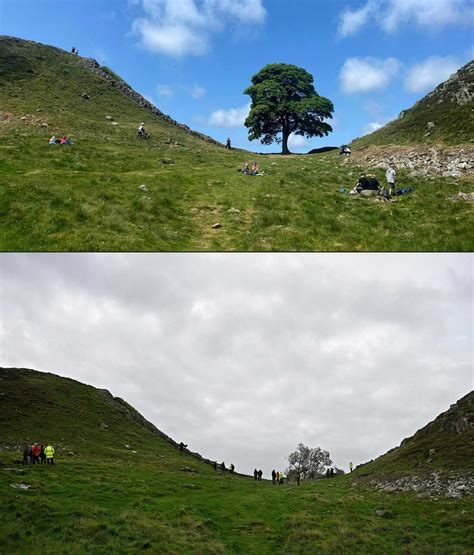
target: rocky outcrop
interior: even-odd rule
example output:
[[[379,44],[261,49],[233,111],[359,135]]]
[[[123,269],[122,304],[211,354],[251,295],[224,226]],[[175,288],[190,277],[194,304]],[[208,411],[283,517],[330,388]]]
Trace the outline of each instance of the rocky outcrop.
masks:
[[[389,492],[415,492],[419,498],[450,498],[457,499],[474,495],[474,474],[450,473],[443,473],[434,471],[428,474],[420,476],[421,475],[390,477],[381,477],[373,479],[368,482],[371,487],[380,491]]]
[[[181,130],[191,135],[210,143],[223,147],[225,146],[211,137],[197,132],[185,125],[178,122],[162,112],[151,103],[138,93],[124,81],[108,69],[102,66],[93,58],[79,58],[81,64],[87,69],[96,74],[103,79],[112,87],[118,90],[137,104],[151,113],[161,118]]]
[[[406,169],[411,170],[410,177],[421,177],[435,174],[450,177],[457,177],[474,174],[474,146],[449,147],[421,145],[416,147],[386,146],[371,146],[353,150],[352,156],[345,161],[359,166],[381,168],[386,169],[389,163],[394,165],[398,169]]]
[[[464,106],[474,99],[474,84],[472,77],[474,70],[474,61],[471,61],[455,73],[446,81],[441,84],[424,98],[425,101],[432,99],[439,104],[445,101],[455,103],[460,106]]]

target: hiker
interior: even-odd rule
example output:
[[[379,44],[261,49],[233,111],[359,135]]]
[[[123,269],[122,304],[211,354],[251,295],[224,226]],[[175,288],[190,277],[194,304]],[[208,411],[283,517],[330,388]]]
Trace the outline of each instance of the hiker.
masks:
[[[280,474],[278,470],[276,473],[276,480],[278,484],[280,480]]]
[[[53,465],[54,463],[54,455],[55,451],[53,447],[49,444],[48,445],[44,450],[44,451],[46,458],[46,463],[50,465]]]
[[[258,481],[261,481],[263,473],[264,472],[260,469],[258,472]]]
[[[217,470],[217,461],[214,461],[213,463],[213,467],[216,472]]]
[[[272,484],[275,485],[276,479],[276,471],[274,470],[272,470]]]
[[[230,469],[230,473],[233,474],[235,469],[235,467],[231,462]]]
[[[258,471],[255,467],[254,472],[254,478],[256,482],[258,479]]]
[[[46,464],[46,457],[44,445],[41,445],[40,448],[41,449],[40,454],[41,464]]]
[[[331,469],[327,468],[326,473],[326,479],[329,479],[330,477],[330,470]]]
[[[351,152],[351,149],[346,145],[342,145],[340,148],[340,155],[350,156]]]
[[[390,197],[394,195],[396,190],[395,181],[396,173],[395,169],[391,163],[389,163],[386,173],[386,179],[389,190]]]
[[[28,463],[28,458],[31,457],[31,447],[27,445],[24,445],[23,450],[23,459],[22,463],[23,465],[27,465]]]
[[[39,458],[41,451],[40,446],[36,443],[34,443],[31,448],[31,464],[34,464],[39,463]]]
[[[224,472],[226,469],[224,461],[221,463],[221,467]]]
[[[285,476],[283,472],[281,472],[279,478],[279,484],[284,484]]]
[[[188,445],[183,443],[184,442],[180,442],[179,447],[180,450],[182,451],[188,447]]]
[[[147,138],[147,134],[144,127],[145,123],[146,122],[142,121],[139,126],[138,129],[137,137],[142,138]]]
[[[231,139],[229,138],[227,138],[226,144],[226,148],[227,150],[231,150]]]
[[[353,468],[353,463],[351,462],[350,461],[349,466],[350,471],[352,474]]]

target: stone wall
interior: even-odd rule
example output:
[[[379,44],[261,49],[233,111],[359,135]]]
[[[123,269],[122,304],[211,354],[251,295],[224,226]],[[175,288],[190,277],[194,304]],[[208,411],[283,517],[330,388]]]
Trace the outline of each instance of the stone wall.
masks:
[[[474,174],[474,146],[453,147],[431,146],[426,145],[417,147],[379,147],[373,146],[354,150],[351,156],[347,161],[360,166],[382,168],[386,169],[389,163],[394,164],[395,168],[411,170],[410,177],[425,176],[435,174],[450,177],[455,177]]]

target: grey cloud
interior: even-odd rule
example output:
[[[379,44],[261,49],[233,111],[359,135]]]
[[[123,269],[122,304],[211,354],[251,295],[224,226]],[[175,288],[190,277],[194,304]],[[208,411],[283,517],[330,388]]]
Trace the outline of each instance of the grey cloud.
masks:
[[[127,400],[165,432],[211,458],[232,462],[241,470],[284,468],[286,456],[301,442],[328,449],[337,465],[346,467],[350,458],[356,464],[390,449],[472,388],[472,255],[278,255],[155,254],[5,255],[1,256],[2,364],[50,371],[102,387]]]

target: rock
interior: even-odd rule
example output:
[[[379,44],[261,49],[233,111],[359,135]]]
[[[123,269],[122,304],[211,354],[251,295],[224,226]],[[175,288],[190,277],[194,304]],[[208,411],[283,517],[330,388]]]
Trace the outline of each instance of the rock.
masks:
[[[387,510],[381,509],[376,511],[377,516],[378,516],[382,518],[389,519],[394,518],[394,517],[393,513]]]
[[[163,159],[161,160],[162,164],[168,165],[175,164],[174,160],[170,159]]]
[[[113,121],[115,119],[111,116],[107,115],[106,114],[105,119],[109,121]]]
[[[130,449],[130,446],[127,444],[125,444],[124,447],[128,449]]]
[[[24,116],[20,118],[22,120],[20,121],[25,121],[27,119],[26,116]]]
[[[436,449],[432,448],[430,449],[429,450],[429,457],[431,457],[435,455],[436,451]]]
[[[435,123],[431,121],[427,122],[427,128],[429,129],[433,129],[435,127]]]
[[[24,474],[25,472],[24,470],[15,468],[5,468],[6,471],[10,471],[19,474]]]
[[[112,121],[112,125],[117,126],[118,126],[118,123],[114,121],[113,123]]]
[[[372,190],[362,190],[360,194],[360,195],[368,197],[374,196],[378,195],[378,191]]]
[[[75,456],[75,453],[73,451],[69,451],[65,453],[67,454],[65,455],[70,456]]]
[[[11,484],[11,488],[12,487],[19,490],[28,491],[31,487],[32,489],[32,485],[20,483],[16,484]]]
[[[240,212],[241,211],[235,208],[232,207],[226,211],[230,214],[239,214]]]
[[[142,184],[138,187],[141,191],[146,192],[150,191],[149,190],[147,186],[148,185]]]
[[[213,229],[217,229],[222,227],[222,224],[218,223],[216,223],[211,226]]]
[[[86,100],[89,100],[90,99],[90,95],[84,92],[80,95],[81,97],[82,98]]]
[[[47,128],[48,127],[48,123],[44,122],[40,125],[44,128]]]
[[[133,455],[134,454],[137,454],[137,451],[136,450],[132,450]]]
[[[185,467],[181,468],[181,471],[186,472],[194,473],[198,472],[193,468],[189,467]]]
[[[108,429],[108,425],[105,423],[101,423],[100,426],[101,429],[104,430]]]

